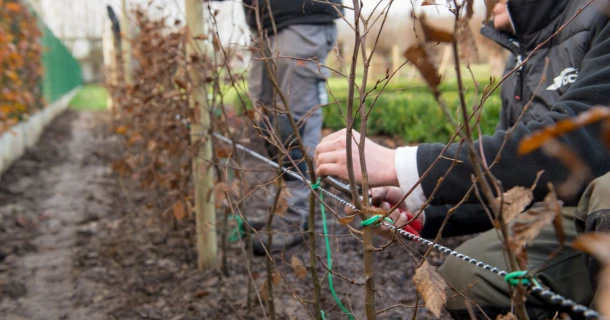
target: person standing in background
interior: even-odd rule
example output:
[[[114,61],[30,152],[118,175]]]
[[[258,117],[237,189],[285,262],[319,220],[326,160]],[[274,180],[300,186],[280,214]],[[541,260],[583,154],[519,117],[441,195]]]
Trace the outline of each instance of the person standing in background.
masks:
[[[263,129],[279,128],[275,135],[280,138],[293,161],[304,175],[308,170],[288,117],[284,112],[285,107],[271,80],[269,69],[273,72],[273,76],[288,102],[291,114],[299,126],[300,134],[309,155],[313,156],[314,151],[321,138],[322,120],[322,112],[319,106],[329,103],[325,79],[330,76],[329,70],[318,65],[314,60],[324,65],[327,55],[335,45],[337,34],[335,20],[341,16],[342,0],[330,0],[326,2],[311,0],[243,0],[246,21],[251,29],[253,47],[257,48],[248,71],[248,91],[253,104],[269,116],[273,128],[261,125]],[[308,212],[310,188],[306,184],[288,175],[284,175],[285,185],[289,192],[287,212],[282,216],[275,216],[272,226],[272,231],[279,231],[274,236],[273,247],[269,248],[266,235],[253,240],[253,252],[258,255],[265,255],[265,247],[270,251],[278,250],[302,243]],[[263,229],[266,222],[249,219],[250,226],[256,229]],[[277,147],[269,144],[268,149],[271,157],[278,157]],[[292,167],[292,163],[286,159],[283,164],[287,168]]]

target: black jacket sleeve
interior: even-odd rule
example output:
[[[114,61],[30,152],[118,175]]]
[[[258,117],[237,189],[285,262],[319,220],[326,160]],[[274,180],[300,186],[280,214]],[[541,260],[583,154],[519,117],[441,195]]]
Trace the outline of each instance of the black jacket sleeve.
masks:
[[[557,159],[544,155],[540,150],[521,157],[517,156],[517,147],[525,137],[560,120],[573,117],[598,105],[608,106],[610,102],[610,27],[606,19],[591,33],[591,46],[581,65],[581,72],[576,81],[547,114],[526,124],[517,124],[502,151],[500,162],[493,167],[492,172],[502,183],[506,190],[516,186],[531,186],[538,172],[544,170],[542,177],[534,193],[535,201],[541,201],[547,192],[547,182],[560,183],[567,178],[569,171]],[[595,176],[601,176],[610,170],[610,153],[601,140],[601,125],[592,125],[559,137],[560,141],[570,147],[589,167]],[[449,174],[433,197],[432,205],[456,204],[463,198],[471,184],[472,167],[465,146],[458,150],[459,145],[455,142],[443,156],[450,158],[457,157],[461,162]],[[439,144],[423,144],[418,147],[417,162],[420,177],[440,154],[445,145]],[[424,194],[429,198],[438,181],[447,171],[451,164],[451,160],[443,159],[432,169],[431,173],[422,183]],[[499,152],[507,131],[498,131],[492,136],[483,136],[482,142],[487,162],[491,163]],[[579,197],[578,193],[574,199],[562,199],[568,205],[574,205]],[[476,198],[471,196],[467,202],[477,202]]]
[[[443,238],[470,234],[482,232],[492,229],[493,227],[492,223],[481,204],[463,204],[455,210],[445,226],[441,235]],[[454,206],[452,205],[445,205],[441,206],[430,206],[425,209],[425,225],[420,233],[422,237],[430,239],[436,238],[437,234],[444,221],[448,211]]]

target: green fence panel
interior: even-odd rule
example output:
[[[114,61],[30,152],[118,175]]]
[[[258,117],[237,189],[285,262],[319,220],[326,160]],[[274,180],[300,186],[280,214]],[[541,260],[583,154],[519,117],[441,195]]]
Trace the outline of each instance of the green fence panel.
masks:
[[[44,29],[44,33],[42,41],[43,45],[43,58],[44,73],[42,81],[43,95],[47,103],[52,103],[64,95],[76,88],[82,84],[82,73],[80,65],[67,48],[63,44],[51,31],[46,25],[41,24]]]

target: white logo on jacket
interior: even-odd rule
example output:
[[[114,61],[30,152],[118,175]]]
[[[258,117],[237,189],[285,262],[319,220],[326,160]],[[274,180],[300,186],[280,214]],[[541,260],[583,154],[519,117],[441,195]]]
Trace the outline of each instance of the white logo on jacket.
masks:
[[[577,77],[578,77],[578,69],[572,67],[568,67],[561,72],[560,75],[554,78],[554,83],[545,90],[556,90],[560,88],[565,85],[567,85],[575,82]]]

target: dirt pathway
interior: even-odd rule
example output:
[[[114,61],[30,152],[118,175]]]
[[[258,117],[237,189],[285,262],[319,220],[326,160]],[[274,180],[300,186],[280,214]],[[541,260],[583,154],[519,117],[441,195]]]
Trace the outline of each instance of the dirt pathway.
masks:
[[[82,302],[83,298],[95,292],[96,285],[80,278],[74,267],[73,257],[79,234],[95,232],[97,220],[109,212],[109,199],[102,185],[114,181],[107,163],[94,160],[100,142],[94,133],[97,113],[66,113],[55,121],[40,141],[43,147],[33,150],[15,164],[2,179],[2,194],[0,205],[0,216],[3,221],[15,223],[5,223],[0,238],[1,261],[5,270],[0,275],[0,313],[6,319],[102,319],[104,318]],[[16,235],[27,235],[30,240],[24,245]]]
[[[204,272],[197,271],[193,239],[193,221],[187,219],[177,224],[164,210],[167,206],[155,191],[141,189],[131,181],[124,181],[111,172],[111,163],[121,155],[123,149],[119,139],[109,133],[109,116],[104,113],[83,113],[67,112],[56,119],[43,134],[40,143],[2,175],[0,182],[0,320],[54,320],[143,319],[160,320],[241,319],[265,319],[265,312],[254,295],[249,307],[246,286],[254,277],[258,292],[264,293],[266,259],[258,256],[253,260],[252,279],[249,275],[240,242],[231,243],[226,253],[228,276],[216,270]],[[397,245],[377,254],[376,265],[385,271],[376,276],[379,309],[415,303],[415,290],[411,282],[416,261],[411,256],[423,253],[426,248],[415,245],[408,251]],[[355,281],[345,281],[340,277],[335,278],[335,287],[348,305],[358,312],[357,317],[362,318],[363,302],[362,277],[361,242],[332,220],[334,271]],[[297,278],[291,265],[293,257],[309,262],[308,247],[304,244],[274,255],[274,261],[285,278],[273,287],[278,319],[306,319],[310,316],[293,295],[308,299],[312,291],[311,277]],[[333,300],[325,280],[322,284],[322,304],[328,318],[340,319],[345,317]],[[411,318],[412,309],[396,307],[380,314],[380,318],[393,319]],[[254,215],[261,200],[249,199],[246,214]],[[325,250],[321,236],[316,245],[320,261]],[[434,253],[430,262],[438,265],[444,258]],[[420,310],[416,319],[426,319],[428,313]],[[317,270],[323,277],[326,271],[321,265]],[[448,246],[455,246],[457,242],[449,240]],[[323,232],[316,222],[317,234]],[[248,166],[261,165],[254,162]]]

